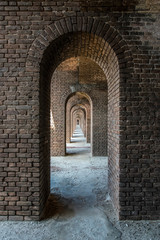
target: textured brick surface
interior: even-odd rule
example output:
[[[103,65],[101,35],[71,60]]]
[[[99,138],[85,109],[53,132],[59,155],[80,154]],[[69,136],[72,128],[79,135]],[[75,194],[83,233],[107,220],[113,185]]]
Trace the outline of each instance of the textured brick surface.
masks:
[[[53,72],[60,63],[71,57],[83,56],[92,59],[103,69],[108,83],[108,144],[109,166],[109,180],[110,194],[120,219],[160,219],[160,211],[159,207],[160,199],[160,182],[159,175],[160,163],[159,159],[160,103],[160,88],[159,84],[160,74],[160,47],[159,43],[160,35],[159,1],[120,1],[108,1],[66,1],[0,1],[0,8],[0,86],[0,187],[1,219],[18,220],[36,220],[40,218],[49,194],[50,130],[49,122],[50,118],[50,82]],[[85,91],[76,84],[75,91]],[[95,97],[97,89],[92,92]]]

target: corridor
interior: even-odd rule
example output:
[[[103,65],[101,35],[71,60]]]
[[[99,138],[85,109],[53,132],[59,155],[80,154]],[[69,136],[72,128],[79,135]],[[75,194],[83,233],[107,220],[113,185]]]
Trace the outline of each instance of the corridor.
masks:
[[[107,157],[90,157],[90,144],[86,143],[86,139],[79,125],[78,124],[71,138],[71,143],[67,143],[67,155],[63,157],[51,157],[51,195],[49,201],[48,210],[46,213],[46,218],[54,217],[59,225],[59,227],[63,225],[63,231],[59,232],[60,239],[68,240],[73,239],[90,239],[94,240],[101,239],[106,239],[106,235],[111,239],[120,239],[121,233],[109,222],[103,209],[107,202],[107,194],[108,188],[107,184],[108,174],[108,166]]]
[[[51,193],[58,195],[66,200],[72,210],[75,211],[79,208],[94,207],[103,204],[106,199],[108,186],[107,185],[108,174],[107,157],[90,157],[90,144],[86,143],[83,133],[79,125],[77,125],[75,130],[71,139],[71,143],[67,143],[67,156],[61,157],[51,157]]]
[[[67,155],[64,157],[51,157],[51,193],[47,203],[47,206],[44,218],[41,222],[37,222],[33,221],[29,222],[0,222],[0,240],[28,240],[32,239],[37,240],[152,240],[150,239],[159,240],[159,226],[160,222],[148,221],[118,221],[110,200],[107,193],[108,191],[107,181],[108,177],[108,168],[107,157],[90,157],[90,145],[86,143],[83,133],[79,126],[77,126],[74,132],[70,143],[67,144]]]
[[[91,145],[90,143],[86,143],[86,138],[85,138],[81,128],[80,129],[80,125],[76,125],[76,128],[72,135],[70,143],[67,143],[66,146],[66,154],[68,155],[72,155],[81,154],[89,156],[89,154],[91,151]]]
[[[0,46],[1,50],[0,69],[0,216],[0,240],[151,240],[160,240],[160,60],[160,0],[118,0],[114,1],[108,0],[75,0],[58,1],[48,0],[20,0],[14,1],[0,0]]]

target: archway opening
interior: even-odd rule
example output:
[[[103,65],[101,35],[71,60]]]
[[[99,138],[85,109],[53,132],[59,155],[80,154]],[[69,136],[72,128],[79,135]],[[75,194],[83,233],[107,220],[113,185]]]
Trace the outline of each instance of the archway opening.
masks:
[[[67,203],[70,202],[70,207],[77,209],[81,206],[86,207],[93,207],[97,204],[100,204],[97,199],[99,198],[98,193],[100,191],[101,199],[105,200],[108,190],[107,179],[108,169],[107,148],[107,136],[108,128],[107,124],[108,108],[108,95],[107,80],[104,72],[99,65],[89,58],[82,56],[75,57],[69,58],[58,65],[51,78],[51,93],[50,97],[51,101],[51,153],[51,192],[53,196],[58,195],[60,200],[65,198]],[[103,184],[96,189],[98,178]],[[52,127],[52,122],[54,122],[54,126]],[[76,172],[72,170],[76,168]]]
[[[79,153],[83,154],[92,152],[91,151],[91,129],[92,131],[91,121],[92,111],[91,113],[92,108],[92,104],[91,100],[87,94],[80,92],[75,92],[68,97],[66,104],[66,154],[75,154]]]
[[[46,138],[49,131],[49,126],[48,121],[50,101],[54,108],[51,107],[54,120],[55,128],[51,128],[51,136],[53,136],[51,143],[54,147],[52,156],[65,156],[66,152],[65,119],[65,105],[67,97],[72,93],[77,92],[84,92],[88,94],[92,100],[93,106],[93,116],[92,145],[92,156],[106,156],[108,150],[109,158],[109,172],[110,190],[110,194],[113,199],[117,209],[119,208],[119,204],[118,197],[119,193],[117,189],[119,188],[118,179],[119,167],[117,163],[119,160],[119,64],[115,53],[108,43],[96,35],[77,32],[79,33],[71,33],[63,35],[50,44],[44,53],[41,65],[41,110],[42,112],[40,120],[40,127],[42,135]],[[49,148],[47,140],[46,143],[42,142],[43,148]],[[58,105],[47,97],[49,96],[54,97]],[[47,158],[46,153],[50,151],[45,149],[43,159]],[[51,85],[51,95],[50,94],[50,83]],[[55,108],[56,113],[53,112]]]
[[[57,22],[53,27],[60,28],[58,34],[59,37],[55,37],[45,51],[41,63],[40,93],[40,125],[41,139],[40,148],[41,156],[40,160],[43,166],[48,166],[48,165],[44,159],[49,159],[48,148],[49,137],[48,130],[49,111],[47,111],[48,107],[50,104],[50,98],[48,98],[50,90],[50,81],[55,70],[59,64],[69,58],[81,56],[90,59],[100,66],[107,80],[108,98],[102,98],[108,100],[108,138],[104,138],[108,144],[109,168],[109,192],[118,214],[119,212],[119,151],[120,131],[119,127],[120,91],[119,85],[120,81],[119,65],[122,70],[120,75],[125,74],[123,70],[128,65],[127,60],[131,58],[129,54],[124,56],[125,49],[123,49],[124,43],[116,32],[107,25],[104,25],[100,23],[101,27],[98,31],[94,28],[94,20],[90,26],[89,34],[87,26],[87,32],[85,32],[86,27],[81,31],[65,33]],[[73,84],[67,93],[68,94],[75,91],[84,91],[79,86],[79,84]],[[97,148],[103,148],[99,141],[96,141],[93,145],[93,153],[96,157],[97,152]],[[43,178],[41,190],[43,193],[47,190],[45,182],[48,184],[48,180]],[[44,206],[45,196],[41,197],[41,206]],[[64,102],[65,93],[61,98],[60,105]],[[92,133],[96,135],[101,131],[97,128],[99,130]],[[105,82],[102,89],[104,90],[106,84]],[[63,154],[65,154],[65,148],[63,148]],[[94,90],[89,92],[94,94]],[[114,34],[114,38],[110,37]],[[98,105],[96,109],[100,109]],[[124,78],[122,75],[122,81]],[[100,89],[102,86],[100,83]],[[101,132],[105,134],[105,131]],[[43,188],[44,184],[46,188]],[[98,139],[103,141],[101,138]]]
[[[51,85],[51,156],[65,156],[66,152],[66,142],[70,143],[71,129],[73,134],[72,124],[71,123],[73,116],[68,117],[69,111],[66,107],[67,100],[68,102],[68,106],[72,105],[73,107],[72,112],[76,106],[81,109],[84,114],[83,129],[85,137],[86,137],[87,143],[91,143],[91,154],[94,156],[107,156],[108,141],[107,136],[108,131],[107,129],[108,119],[107,121],[108,108],[107,81],[104,72],[95,61],[83,56],[69,58],[64,61],[57,67],[52,76]],[[56,123],[56,126],[53,126],[52,122]],[[68,127],[70,123],[72,127]],[[91,125],[93,126],[91,129]]]

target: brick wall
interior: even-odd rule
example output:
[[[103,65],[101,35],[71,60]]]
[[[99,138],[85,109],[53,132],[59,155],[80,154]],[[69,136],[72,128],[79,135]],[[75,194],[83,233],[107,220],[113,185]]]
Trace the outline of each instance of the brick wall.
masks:
[[[0,1],[0,46],[1,50],[0,71],[0,104],[0,194],[0,220],[36,220],[41,217],[49,192],[50,130],[49,126],[50,118],[50,80],[54,71],[61,62],[71,57],[84,56],[93,60],[103,69],[107,79],[108,85],[108,143],[110,194],[120,219],[160,219],[160,213],[159,205],[160,199],[159,163],[160,95],[159,81],[160,75],[160,53],[159,34],[160,19],[159,14],[160,6],[159,1],[105,1],[75,1],[31,1]],[[77,84],[74,90],[85,92],[86,86],[82,90]]]

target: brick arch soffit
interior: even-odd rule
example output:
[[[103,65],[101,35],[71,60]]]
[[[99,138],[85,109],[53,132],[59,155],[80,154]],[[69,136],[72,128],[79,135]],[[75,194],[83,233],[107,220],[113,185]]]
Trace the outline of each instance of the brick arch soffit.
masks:
[[[86,103],[90,108],[90,101],[87,97],[89,96],[85,96],[85,97],[88,101],[88,105],[86,102],[85,104],[79,103],[81,104],[77,103],[79,104],[72,103],[74,104],[70,106],[69,111],[69,115],[73,114],[73,110],[74,111],[80,109],[84,112],[84,116],[86,117],[87,116],[88,108],[86,107]],[[76,95],[74,94],[70,94],[70,95],[66,101],[66,106],[67,108],[67,104],[70,99]],[[74,110],[74,108],[78,108],[76,109]],[[67,111],[66,112],[67,114]]]
[[[84,117],[86,120],[87,111],[85,107],[83,106],[84,107],[77,106],[75,103],[75,105],[71,107],[69,114],[72,115],[77,113],[75,112],[80,110],[82,113],[83,111]]]
[[[71,113],[71,110],[75,107],[77,107],[79,109],[84,109],[87,113],[87,109],[85,105],[81,104],[73,104],[75,105],[71,106],[70,111]]]
[[[90,108],[91,106],[91,98],[89,98],[89,97],[86,93],[82,92],[84,93],[80,92],[82,93],[84,98],[85,98],[86,102],[77,103],[75,98],[73,97],[77,97],[76,96],[76,93],[80,93],[79,92],[75,92],[75,94],[73,93],[72,93],[67,97],[66,102],[66,109],[69,102],[70,106],[70,110],[69,108],[70,112],[72,108],[76,106],[79,106],[81,108],[85,108],[86,111],[87,107],[86,108],[87,104]]]
[[[73,113],[72,111],[71,113],[73,116],[79,113],[82,113],[85,120],[86,118],[86,113],[84,109],[73,109]]]
[[[85,116],[86,112],[85,108],[76,108],[76,107],[75,105],[71,110],[72,113],[74,114],[75,111],[79,111],[79,110],[83,112]],[[72,109],[74,108],[75,106],[75,109]]]
[[[69,89],[65,94],[62,95],[60,103],[61,104],[65,103],[65,109],[66,109],[68,101],[75,95],[77,94],[75,93],[82,93],[87,100],[88,100],[90,108],[92,108],[93,100],[92,102],[92,97],[87,90],[86,92],[84,88],[80,88],[79,90],[81,91],[77,91],[70,93]],[[67,93],[67,98],[66,96]]]
[[[121,36],[118,31],[109,25],[108,23],[93,17],[66,17],[62,18],[47,26],[37,38],[33,42],[28,52],[26,64],[26,70],[40,73],[40,64],[44,53],[48,46],[55,40],[61,36],[68,33],[74,33],[78,32],[94,34],[102,38],[106,42],[107,42],[116,55],[118,60],[120,73],[120,78],[126,68],[132,69],[134,65],[133,62],[132,54],[128,47],[126,42]],[[114,40],[111,40],[111,36],[114,36]],[[106,33],[111,33],[109,34]]]
[[[83,114],[84,118],[86,118],[86,112],[85,108],[79,108],[75,106],[74,105],[70,112],[71,115],[73,115],[77,113],[78,112],[84,113]]]
[[[87,110],[85,106],[81,107],[79,107],[75,105],[73,106],[72,106],[69,113],[72,114],[74,114],[74,112],[79,110],[83,111],[84,116],[86,119],[87,114]]]

